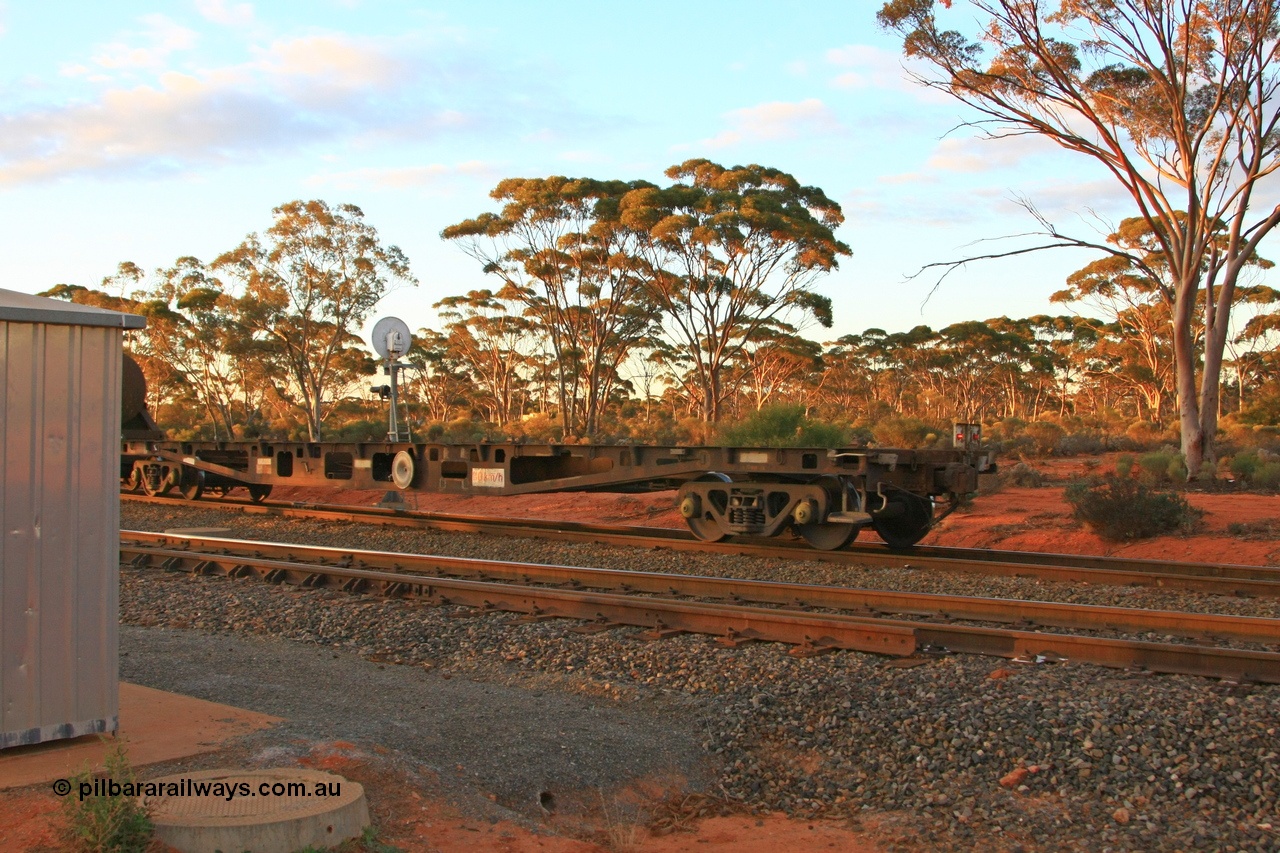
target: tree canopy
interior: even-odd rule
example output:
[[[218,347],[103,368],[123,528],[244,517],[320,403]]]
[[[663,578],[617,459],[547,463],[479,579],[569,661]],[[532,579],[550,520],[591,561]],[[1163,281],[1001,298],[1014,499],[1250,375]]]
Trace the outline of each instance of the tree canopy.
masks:
[[[1280,205],[1256,208],[1262,187],[1280,165],[1277,52],[1280,18],[1277,0],[1072,0],[1051,4],[1036,0],[971,0],[955,3],[930,0],[889,0],[877,14],[881,26],[902,35],[904,53],[927,67],[916,79],[962,101],[979,115],[971,124],[990,137],[1037,134],[1102,166],[1126,192],[1159,251],[1153,252],[1066,235],[1041,217],[1047,243],[1024,251],[1056,246],[1084,246],[1123,258],[1151,278],[1169,281],[1172,337],[1183,451],[1194,475],[1203,459],[1213,460],[1222,361],[1238,278],[1262,239],[1280,223]],[[1200,304],[1204,343],[1196,341],[1192,319]],[[1154,256],[1167,265],[1163,271],[1150,266]]]
[[[356,332],[389,288],[400,281],[416,285],[406,257],[397,246],[382,246],[375,229],[364,221],[364,214],[357,206],[346,204],[333,208],[321,200],[290,202],[274,209],[275,222],[262,237],[251,233],[239,246],[215,259],[213,269],[236,280],[242,289],[235,305],[239,321],[279,370],[269,376],[280,398],[290,400],[305,417],[310,440],[321,438],[323,420],[335,401],[331,393],[362,373],[372,373],[373,367]]]

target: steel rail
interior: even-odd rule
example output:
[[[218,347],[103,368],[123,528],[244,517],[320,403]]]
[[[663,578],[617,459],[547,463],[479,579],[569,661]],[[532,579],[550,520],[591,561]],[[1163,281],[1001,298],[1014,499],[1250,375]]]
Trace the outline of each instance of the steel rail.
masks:
[[[689,532],[668,528],[637,527],[526,519],[451,515],[367,507],[212,500],[204,503],[253,514],[344,521],[518,537],[553,538],[566,541],[730,554],[760,558],[798,559],[847,565],[936,570],[1119,586],[1150,586],[1167,589],[1247,597],[1280,597],[1280,569],[1229,564],[1202,564],[1066,555],[1026,554],[1036,562],[1018,562],[997,551],[918,548],[904,554],[875,546],[838,551],[820,551],[800,545],[781,544],[770,540],[735,540],[713,543],[696,540]],[[188,507],[193,504],[174,498],[155,498],[125,494],[123,499]],[[934,550],[961,552],[960,557],[936,556]],[[1019,557],[1026,552],[1010,552]]]
[[[314,589],[336,579],[345,591],[360,591],[376,584],[384,595],[424,598],[439,604],[471,606],[482,611],[515,612],[538,618],[574,618],[596,623],[602,629],[625,626],[650,628],[656,639],[681,633],[717,634],[733,642],[760,640],[783,642],[814,650],[846,649],[901,656],[913,653],[917,646],[912,629],[834,615],[811,614],[765,608],[639,597],[632,595],[540,587],[303,563],[235,555],[222,555],[179,550],[137,548],[121,554],[134,553],[127,564],[136,568],[154,565],[167,570],[183,569],[205,575],[219,569],[232,578],[253,575],[270,582],[289,582]]]
[[[217,570],[233,576],[252,573],[267,580],[317,586],[338,578],[345,589],[359,589],[370,583],[381,584],[384,592],[421,595],[489,609],[508,610],[539,616],[562,616],[603,620],[607,624],[642,625],[658,633],[691,632],[719,634],[728,645],[755,639],[802,643],[806,649],[841,648],[900,654],[931,648],[1026,659],[1059,658],[1117,667],[1280,683],[1280,654],[1209,646],[1184,645],[893,619],[861,613],[822,615],[795,609],[818,601],[821,606],[838,606],[839,602],[822,598],[825,593],[855,603],[863,592],[875,596],[880,592],[709,578],[418,556],[418,568],[460,568],[503,580],[470,580],[402,571],[407,555],[246,542],[241,554],[225,547],[231,540],[190,542],[197,549],[165,547],[173,537],[150,533],[122,543],[122,563],[208,573]],[[1248,617],[1208,617],[1205,623],[1235,623],[1241,634],[1276,642],[1280,620],[1255,620]],[[667,595],[710,595],[742,601],[770,600],[787,606],[776,610],[745,604],[712,604],[659,597],[637,597],[637,592],[656,592]],[[1146,621],[1146,628],[1197,615],[1131,610],[1119,616]],[[526,585],[541,580],[595,587],[611,576],[614,589],[624,589],[630,594]],[[401,571],[356,568],[351,563],[373,556],[391,560]],[[913,642],[908,652],[900,635],[866,632],[874,627],[909,631]],[[719,623],[694,620],[699,608],[718,608]],[[338,557],[344,564],[297,562],[297,554],[309,554],[312,559]],[[972,599],[976,606],[1022,606],[1024,602]],[[790,594],[798,589],[817,593],[802,600]],[[459,599],[439,593],[443,589],[466,593]],[[801,629],[779,627],[792,617]],[[282,552],[290,559],[282,560],[262,555]],[[590,607],[608,604],[608,608],[589,614]],[[755,596],[772,587],[773,597]],[[751,598],[731,591],[746,589]],[[588,603],[569,607],[568,600]],[[1254,621],[1249,630],[1238,627]],[[1056,605],[1063,609],[1082,606]]]
[[[121,531],[122,550],[140,546],[156,548],[172,547],[224,554],[408,572],[441,574],[507,582],[569,585],[668,596],[716,599],[742,603],[839,610],[871,615],[894,614],[930,618],[1017,623],[1025,627],[1052,627],[1139,633],[1149,632],[1211,640],[1229,639],[1280,646],[1280,619],[981,597],[919,593],[654,572],[631,571],[348,549],[212,537]]]

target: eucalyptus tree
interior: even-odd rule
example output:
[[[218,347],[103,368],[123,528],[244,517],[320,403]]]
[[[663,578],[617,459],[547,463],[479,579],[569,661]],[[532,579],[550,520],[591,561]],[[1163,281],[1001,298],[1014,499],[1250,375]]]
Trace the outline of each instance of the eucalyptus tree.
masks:
[[[1264,285],[1255,285],[1240,289],[1245,293],[1239,302],[1251,308],[1251,314],[1240,327],[1240,332],[1227,344],[1237,381],[1237,409],[1244,409],[1246,405],[1246,386],[1260,387],[1276,364],[1276,355],[1280,347],[1280,291]]]
[[[817,379],[814,391],[817,402],[817,411],[828,420],[838,419],[851,422],[866,421],[878,414],[873,406],[875,381],[866,368],[862,357],[858,350],[860,335],[846,335],[833,342],[826,342],[822,355],[822,370]]]
[[[723,380],[726,369],[760,331],[772,324],[789,323],[798,328],[811,321],[831,327],[831,301],[810,288],[819,277],[837,268],[837,257],[852,253],[833,233],[843,219],[841,208],[817,187],[802,186],[792,175],[757,165],[726,167],[704,159],[693,159],[667,169],[666,175],[677,182],[664,190],[650,185],[637,187],[620,200],[620,221],[642,237],[636,246],[645,263],[646,291],[662,313],[662,333],[672,352],[695,380],[700,413],[705,423],[715,423],[727,393]]]
[[[994,320],[957,322],[940,330],[921,363],[919,378],[930,390],[934,409],[929,414],[936,418],[955,417],[969,421],[991,416],[1012,414],[1004,404],[1008,382],[1017,383],[1022,373],[1022,359],[1030,352],[1026,339],[1010,327],[1006,317]]]
[[[347,204],[332,207],[320,200],[290,202],[274,209],[275,223],[261,236],[252,232],[239,246],[215,259],[212,269],[237,282],[241,290],[234,303],[237,321],[255,341],[262,357],[275,368],[266,374],[276,394],[303,415],[310,440],[320,440],[324,420],[337,394],[374,368],[357,333],[381,298],[400,282],[416,285],[404,253],[396,246],[384,246],[358,206]]]
[[[447,352],[463,366],[476,387],[489,421],[501,428],[520,415],[520,402],[526,395],[524,371],[529,357],[536,348],[535,335],[536,327],[528,318],[512,312],[506,303],[488,290],[474,290],[463,296],[448,297],[434,305],[441,319],[446,321],[444,344]]]
[[[1098,333],[1091,354],[1094,359],[1093,372],[1129,387],[1138,403],[1138,417],[1163,422],[1175,397],[1176,377],[1171,306],[1161,281],[1146,271],[1161,266],[1155,259],[1149,259],[1146,269],[1137,267],[1127,256],[1111,255],[1092,262],[1067,277],[1068,287],[1051,295],[1050,302],[1084,306],[1096,317],[1084,316],[1082,320],[1093,325]],[[1147,231],[1144,220],[1128,219],[1110,239],[1115,244],[1136,252],[1142,250],[1142,232]]]
[[[160,411],[171,403],[180,410],[192,391],[180,369],[163,355],[164,331],[180,320],[165,300],[156,298],[147,290],[145,270],[129,260],[118,263],[115,272],[103,278],[97,288],[61,283],[43,291],[39,295],[119,312],[136,314],[147,318],[147,326],[142,329],[126,330],[123,339],[124,349],[140,367],[147,383],[148,403],[157,419],[170,413]]]
[[[402,373],[401,392],[411,417],[417,412],[422,421],[443,424],[451,420],[460,409],[470,408],[476,393],[475,385],[468,376],[466,368],[451,350],[447,336],[431,328],[419,328],[413,338],[405,360],[414,366]]]
[[[927,356],[930,348],[937,340],[937,334],[927,325],[918,325],[905,332],[890,333],[878,328],[867,329],[859,335],[846,338],[862,361],[863,367],[871,375],[873,399],[899,414],[915,414],[920,412],[916,407],[919,389],[929,380]]]
[[[965,103],[980,116],[972,124],[991,137],[1038,135],[1099,165],[1128,194],[1134,213],[1146,223],[1167,266],[1182,448],[1192,475],[1213,458],[1222,365],[1237,281],[1259,244],[1280,222],[1280,206],[1265,200],[1267,183],[1280,164],[1277,49],[1280,44],[1280,0],[970,0],[888,0],[877,15],[881,26],[902,35],[905,54],[927,68],[916,79]],[[981,257],[985,258],[1060,246],[1086,247],[1125,259],[1156,279],[1162,274],[1149,266],[1150,255],[1095,240],[1066,235],[1040,216],[1046,243]],[[1201,304],[1203,344],[1195,339],[1192,317]]]
[[[455,241],[491,275],[503,282],[496,292],[501,298],[520,301],[531,319],[548,340],[554,357],[560,419],[566,436],[595,434],[601,409],[618,379],[619,368],[649,333],[654,317],[634,249],[638,236],[618,221],[618,203],[626,193],[652,184],[555,176],[542,179],[505,179],[489,195],[503,205],[500,213],[486,213],[443,229],[441,237]]]
[[[759,330],[743,348],[735,367],[739,392],[749,400],[757,413],[767,405],[777,402],[798,402],[803,396],[805,383],[822,375],[822,345],[797,334],[788,324],[777,324]]]
[[[1127,380],[1139,397],[1139,415],[1162,423],[1177,397],[1176,325],[1173,321],[1176,305],[1176,288],[1171,276],[1172,265],[1165,256],[1160,242],[1144,218],[1134,217],[1122,221],[1115,232],[1107,237],[1108,243],[1124,250],[1126,254],[1110,255],[1094,261],[1067,277],[1067,288],[1052,295],[1050,300],[1066,304],[1083,304],[1102,320],[1092,321],[1086,317],[1081,321],[1107,325],[1109,333],[1098,336],[1097,347],[1120,361],[1118,376]],[[1238,328],[1234,317],[1242,303],[1263,304],[1270,288],[1238,281],[1224,310],[1228,328]],[[1196,295],[1198,311],[1192,313],[1189,332],[1197,353],[1201,351],[1206,329],[1201,319],[1208,292],[1202,291]],[[1242,269],[1266,270],[1274,265],[1255,252],[1242,263]],[[1220,223],[1210,238],[1222,244],[1227,240],[1225,223]],[[1238,345],[1239,341],[1228,338],[1228,346]],[[1141,265],[1133,260],[1133,256],[1141,258]]]
[[[1057,403],[1060,417],[1075,409],[1075,394],[1083,374],[1083,361],[1081,353],[1094,345],[1099,335],[1095,326],[1079,317],[1067,315],[1036,315],[1025,320],[1035,338],[1037,352],[1038,382],[1049,382],[1052,388],[1052,400]],[[1039,419],[1043,410],[1038,404],[1032,414],[1033,419]]]
[[[164,305],[167,310],[150,322],[148,329],[153,351],[181,372],[207,416],[215,438],[236,438],[236,423],[245,424],[255,396],[252,382],[247,381],[245,368],[248,342],[232,317],[230,301],[220,282],[197,257],[185,256],[176,260],[172,267],[159,270],[151,294],[156,303]],[[241,409],[240,415],[235,414],[238,401]]]

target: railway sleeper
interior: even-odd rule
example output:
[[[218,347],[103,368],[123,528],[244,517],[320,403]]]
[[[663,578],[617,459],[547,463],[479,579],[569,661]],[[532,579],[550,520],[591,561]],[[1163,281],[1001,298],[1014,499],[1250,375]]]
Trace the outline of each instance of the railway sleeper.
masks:
[[[757,632],[752,629],[747,629],[740,631],[736,629],[729,628],[724,635],[716,637],[715,641],[717,645],[728,648],[735,648],[753,642],[759,642],[765,639]]]
[[[616,622],[601,616],[596,619],[579,625],[570,627],[569,630],[575,633],[586,635],[591,635],[620,628],[629,627],[626,623]]]
[[[789,656],[800,658],[808,658],[830,653],[841,650],[841,646],[835,643],[831,638],[827,637],[816,640],[806,636],[803,642],[790,648],[787,652]]]
[[[643,641],[653,641],[667,639],[673,637],[682,635],[690,632],[686,629],[669,626],[663,619],[659,618],[654,621],[654,626],[641,631],[632,636],[636,639]]]

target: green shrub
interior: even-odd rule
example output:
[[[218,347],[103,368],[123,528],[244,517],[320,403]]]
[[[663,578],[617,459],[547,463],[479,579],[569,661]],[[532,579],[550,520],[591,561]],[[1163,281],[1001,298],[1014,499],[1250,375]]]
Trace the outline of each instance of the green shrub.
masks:
[[[1012,417],[997,422],[993,422],[986,428],[986,438],[992,441],[1002,441],[1011,439],[1022,434],[1026,426],[1026,421]]]
[[[802,405],[769,405],[734,424],[722,425],[718,433],[719,441],[727,445],[742,447],[838,447],[848,443],[847,430],[837,425],[818,421],[808,418]]]
[[[1047,421],[1036,421],[1026,426],[1025,433],[1034,441],[1037,452],[1043,455],[1048,455],[1054,451],[1059,441],[1066,435],[1066,431],[1058,424]]]
[[[1233,475],[1247,482],[1251,482],[1256,471],[1262,463],[1256,452],[1252,450],[1246,450],[1231,458],[1230,469]]]
[[[1107,448],[1107,442],[1101,434],[1096,432],[1083,432],[1079,433],[1068,433],[1058,440],[1054,448],[1054,454],[1061,456],[1073,456],[1085,454],[1094,454],[1104,452]]]
[[[1280,462],[1271,461],[1260,464],[1252,474],[1251,483],[1255,487],[1274,490],[1280,487]]]
[[[1142,454],[1137,460],[1140,478],[1145,482],[1152,485],[1164,482],[1169,477],[1169,471],[1175,460],[1175,454],[1169,451],[1161,450]]]
[[[930,436],[934,442],[939,434],[947,434],[947,430],[940,430],[934,426],[916,418],[903,417],[884,419],[872,425],[871,429],[877,445],[883,447],[906,448],[914,448],[926,446],[931,443]]]
[[[1069,485],[1065,492],[1066,500],[1073,506],[1073,516],[1104,538],[1113,541],[1132,540],[1180,531],[1192,532],[1203,513],[1188,504],[1184,498],[1176,493],[1152,491],[1136,478],[1108,475],[1103,478],[1078,481]]]
[[[1124,477],[1128,477],[1132,476],[1136,462],[1135,457],[1131,454],[1125,453],[1117,457],[1115,465],[1115,471],[1118,476]]]
[[[1140,446],[1149,447],[1159,442],[1163,434],[1162,428],[1155,423],[1138,421],[1132,424],[1126,429],[1126,435]]]
[[[450,443],[460,443],[465,444],[486,441],[501,441],[505,439],[504,433],[494,425],[482,421],[469,419],[464,417],[453,420],[447,423],[441,436],[442,441]]]
[[[1180,453],[1171,460],[1166,468],[1166,476],[1170,482],[1179,483],[1186,482],[1188,478],[1188,469],[1184,458]]]
[[[64,828],[64,837],[69,849],[86,853],[135,853],[145,850],[150,843],[153,827],[148,811],[135,797],[122,794],[79,798],[80,783],[92,784],[94,778],[86,768],[71,779],[71,790],[62,800],[62,810],[67,822]],[[122,743],[117,742],[105,758],[103,777],[123,785],[136,783],[136,777],[126,758]]]
[[[1036,488],[1044,485],[1046,479],[1043,473],[1024,462],[1020,462],[1007,469],[1001,470],[998,476],[1000,483],[1014,486]]]
[[[557,443],[563,441],[563,429],[557,417],[548,413],[534,413],[509,423],[506,427],[507,436],[514,439],[523,439],[527,441],[541,443]]]

